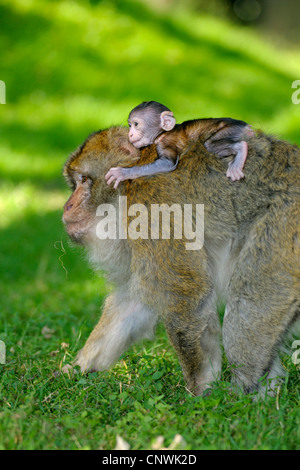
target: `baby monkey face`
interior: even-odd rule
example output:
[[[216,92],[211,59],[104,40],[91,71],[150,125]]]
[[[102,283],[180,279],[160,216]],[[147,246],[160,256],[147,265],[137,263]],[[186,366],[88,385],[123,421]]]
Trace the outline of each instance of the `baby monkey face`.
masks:
[[[163,113],[158,112],[156,108],[148,107],[144,109],[134,109],[130,114],[128,119],[129,129],[129,141],[137,148],[141,148],[153,144],[158,135],[159,135],[165,130],[164,125],[162,119]]]
[[[156,138],[163,132],[172,130],[176,122],[172,112],[158,103],[154,102],[150,102],[150,105],[141,107],[140,105],[133,109],[129,115],[128,121],[129,127],[129,141],[137,148],[141,148],[154,143]],[[162,106],[165,110],[161,111]]]
[[[147,146],[152,143],[151,138],[149,134],[149,130],[146,125],[145,120],[141,117],[133,116],[128,119],[129,131],[129,141],[137,148],[141,148]]]

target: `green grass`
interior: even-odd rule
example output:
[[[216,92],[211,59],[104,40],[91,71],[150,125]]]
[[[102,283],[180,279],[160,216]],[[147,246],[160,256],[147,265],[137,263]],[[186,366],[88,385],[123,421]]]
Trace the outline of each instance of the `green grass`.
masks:
[[[61,364],[71,361],[97,321],[106,291],[104,280],[90,270],[81,249],[70,246],[61,222],[62,208],[68,194],[61,176],[61,169],[68,155],[92,131],[115,124],[125,124],[129,110],[144,99],[158,100],[171,107],[179,121],[204,116],[229,116],[238,118],[299,144],[300,107],[291,103],[292,82],[300,77],[300,53],[294,50],[278,49],[250,29],[241,28],[212,17],[181,11],[157,12],[138,2],[126,0],[102,1],[0,0],[0,79],[5,81],[7,90],[6,105],[0,106],[0,338],[6,344],[7,360],[0,368],[0,449],[113,449],[119,434],[135,449],[151,449],[158,436],[163,435],[167,447],[178,433],[183,436],[182,448],[191,449],[299,449],[299,367],[293,366],[289,354],[283,358],[288,377],[277,397],[254,403],[251,396],[235,395],[228,387],[230,372],[224,362],[222,380],[214,385],[211,395],[194,399],[187,393],[177,359],[161,325],[156,341],[137,345],[123,357],[111,371],[74,377],[54,376]]]

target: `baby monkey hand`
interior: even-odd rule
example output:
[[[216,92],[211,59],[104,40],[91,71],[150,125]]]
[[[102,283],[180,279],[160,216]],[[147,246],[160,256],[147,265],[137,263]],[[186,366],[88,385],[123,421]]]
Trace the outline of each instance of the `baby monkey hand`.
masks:
[[[109,185],[115,180],[116,180],[114,184],[114,189],[118,189],[117,188],[120,182],[129,179],[126,171],[127,169],[126,168],[118,167],[112,167],[107,173],[105,176],[105,180],[106,180],[108,185]]]

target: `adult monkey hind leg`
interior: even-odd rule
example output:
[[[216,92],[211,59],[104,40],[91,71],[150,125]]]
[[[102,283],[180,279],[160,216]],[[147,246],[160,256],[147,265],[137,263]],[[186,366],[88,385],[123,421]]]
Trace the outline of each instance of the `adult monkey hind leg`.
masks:
[[[215,306],[215,300],[210,295],[202,301],[196,309],[191,306],[188,301],[184,306],[178,303],[176,311],[170,313],[165,316],[164,321],[169,338],[178,356],[182,371],[187,384],[187,389],[195,395],[201,395],[210,385],[214,381],[218,379],[221,371],[221,363],[222,357],[220,345],[221,331],[220,323]]]
[[[284,375],[279,366],[278,355],[280,346],[284,338],[299,316],[300,312],[300,225],[297,213],[299,209],[298,202],[281,202],[271,208],[252,228],[237,261],[235,270],[230,281],[227,305],[223,325],[223,342],[226,355],[230,365],[234,366],[232,370],[233,382],[241,386],[245,392],[259,391],[265,393],[260,379],[265,378],[273,381],[268,384],[267,391],[274,391],[280,378],[276,380],[276,376]]]

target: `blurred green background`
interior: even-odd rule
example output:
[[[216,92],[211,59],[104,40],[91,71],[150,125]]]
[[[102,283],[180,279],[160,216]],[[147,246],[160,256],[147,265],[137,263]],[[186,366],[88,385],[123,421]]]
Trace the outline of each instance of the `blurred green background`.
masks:
[[[7,411],[1,434],[7,448],[21,445],[31,421],[24,419],[25,432],[7,433],[7,426],[14,426],[9,411],[28,402],[28,416],[43,414],[42,399],[49,393],[42,383],[30,400],[31,386],[47,369],[56,370],[60,360],[70,358],[59,345],[68,343],[72,355],[84,341],[96,321],[106,288],[103,279],[96,276],[87,265],[81,250],[70,245],[61,222],[62,207],[69,194],[61,174],[63,165],[69,154],[92,132],[112,125],[125,124],[130,110],[143,100],[157,100],[173,110],[178,121],[202,117],[230,117],[245,120],[254,126],[293,142],[300,143],[300,105],[292,104],[292,82],[300,79],[299,22],[299,1],[257,0],[214,0],[210,2],[193,0],[0,0],[0,79],[6,83],[6,104],[0,104],[0,339],[7,345],[7,364],[0,394],[0,402]],[[36,436],[41,436],[39,424],[33,432],[31,446],[35,446]],[[162,332],[160,338],[166,348],[170,348]],[[46,437],[41,447],[51,446]],[[57,409],[63,406],[59,398]],[[54,426],[54,434],[61,431]]]

